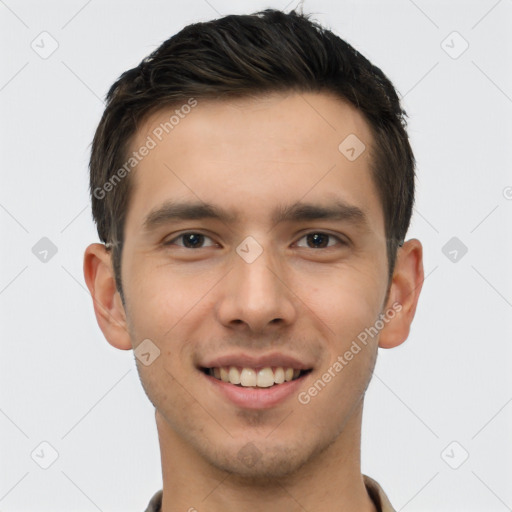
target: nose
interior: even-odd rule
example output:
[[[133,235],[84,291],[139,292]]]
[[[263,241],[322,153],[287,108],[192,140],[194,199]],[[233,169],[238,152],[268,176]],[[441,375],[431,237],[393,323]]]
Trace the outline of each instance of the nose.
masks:
[[[296,305],[284,265],[280,264],[270,255],[269,251],[264,250],[255,261],[249,262],[245,260],[235,252],[233,256],[233,266],[224,279],[221,296],[216,304],[216,312],[218,319],[223,325],[232,329],[249,330],[255,333],[279,329],[292,324],[297,316]]]

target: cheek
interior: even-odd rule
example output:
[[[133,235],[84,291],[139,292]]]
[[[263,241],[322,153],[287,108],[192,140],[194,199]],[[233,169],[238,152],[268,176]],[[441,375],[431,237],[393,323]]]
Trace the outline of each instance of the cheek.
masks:
[[[335,346],[340,349],[353,339],[363,330],[374,323],[378,316],[385,292],[385,283],[380,275],[371,268],[357,268],[346,265],[341,268],[329,269],[324,272],[304,273],[295,276],[297,294],[304,302],[308,309],[313,313],[312,317],[320,319],[328,339],[332,339]]]
[[[209,300],[219,276],[213,272],[191,271],[184,272],[167,264],[154,264],[147,258],[140,258],[138,264],[131,267],[126,266],[126,275],[130,277],[126,289],[127,312],[132,339],[135,344],[149,337],[159,348],[166,366],[173,375],[184,375],[188,370],[183,362],[191,360],[194,346],[191,342],[197,335],[198,330],[204,325],[210,326],[211,307]]]
[[[188,397],[179,399],[180,383],[185,383],[190,376],[190,367],[182,363],[190,361],[192,348],[188,342],[186,331],[190,326],[191,320],[200,308],[200,299],[205,292],[190,284],[170,270],[150,266],[148,263],[140,263],[135,273],[127,265],[126,274],[130,276],[126,289],[127,315],[130,327],[130,335],[135,346],[146,338],[150,340],[158,347],[159,355],[148,367],[137,362],[139,375],[146,393],[154,404],[165,403],[177,410],[184,406],[183,399],[189,407]]]
[[[133,326],[138,330],[145,329],[149,331],[155,336],[161,337],[186,316],[187,312],[200,297],[203,292],[199,289],[197,280],[190,276],[182,276],[174,269],[169,266],[157,265],[151,262],[149,258],[142,256],[126,264],[123,270],[126,298],[130,305],[129,312]]]
[[[316,377],[298,398],[300,403],[315,409],[314,417],[310,421],[322,428],[339,429],[349,413],[362,399],[370,381],[377,355],[376,344],[378,338],[371,338],[366,333],[368,328],[374,324],[380,312],[380,295],[384,293],[382,281],[373,271],[354,270],[350,272],[346,271],[332,273],[323,279],[315,278],[315,286],[310,289],[307,304],[312,313],[308,315],[314,322],[318,318],[316,330],[322,329],[325,342],[325,355]]]

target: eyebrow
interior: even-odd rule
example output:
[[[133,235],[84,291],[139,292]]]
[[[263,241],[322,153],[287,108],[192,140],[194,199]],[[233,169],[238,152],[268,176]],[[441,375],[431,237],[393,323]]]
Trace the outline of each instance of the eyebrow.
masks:
[[[288,206],[278,206],[270,219],[274,225],[284,222],[300,222],[318,220],[346,221],[364,228],[369,226],[367,216],[361,208],[349,204],[340,199],[334,201],[330,201],[325,204],[318,204],[298,202]],[[146,217],[143,224],[144,230],[151,231],[169,222],[180,220],[194,220],[207,219],[216,220],[226,223],[235,223],[238,217],[235,213],[226,210],[210,203],[200,202],[184,202],[168,201],[151,211]]]

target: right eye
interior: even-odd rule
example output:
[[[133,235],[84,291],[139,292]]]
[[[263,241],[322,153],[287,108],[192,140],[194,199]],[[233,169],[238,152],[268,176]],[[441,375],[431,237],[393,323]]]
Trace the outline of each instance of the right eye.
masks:
[[[201,233],[195,232],[185,232],[169,240],[164,242],[164,246],[169,246],[176,245],[182,247],[192,249],[201,248],[205,247],[202,245],[206,239],[212,240],[211,238]],[[183,243],[181,244],[175,242],[182,239]],[[210,246],[216,245],[214,242]]]

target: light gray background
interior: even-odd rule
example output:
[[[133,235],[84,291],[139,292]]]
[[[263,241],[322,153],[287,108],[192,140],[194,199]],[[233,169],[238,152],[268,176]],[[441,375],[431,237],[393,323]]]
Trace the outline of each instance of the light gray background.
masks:
[[[268,7],[291,8],[287,0],[234,2],[222,0],[160,1],[32,1],[1,0],[0,7],[2,62],[0,73],[1,157],[0,218],[2,245],[0,267],[1,354],[0,359],[0,511],[142,511],[161,483],[159,449],[153,411],[138,380],[132,352],[121,352],[108,345],[97,326],[82,275],[83,250],[97,238],[90,211],[87,184],[89,146],[103,109],[102,99],[114,80],[184,25],[230,13],[248,13]],[[398,511],[512,511],[512,379],[511,375],[512,251],[512,142],[511,0],[452,1],[402,0],[380,2],[308,0],[303,8],[354,46],[385,71],[400,92],[409,115],[409,129],[418,163],[418,196],[410,234],[424,242],[426,279],[409,340],[397,349],[381,351],[366,399],[362,448],[362,471],[378,480]],[[50,238],[59,251],[44,263],[31,250],[42,237]],[[468,248],[466,255],[451,247],[442,248],[454,236]],[[47,470],[39,466],[52,461],[46,441],[59,455]],[[50,49],[54,38],[59,48],[45,60],[39,54]]]

